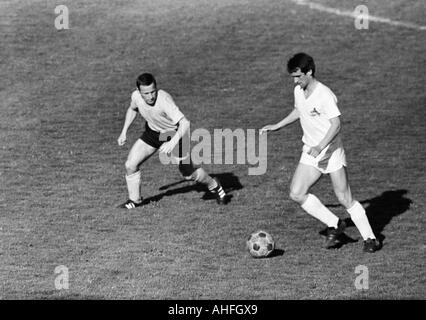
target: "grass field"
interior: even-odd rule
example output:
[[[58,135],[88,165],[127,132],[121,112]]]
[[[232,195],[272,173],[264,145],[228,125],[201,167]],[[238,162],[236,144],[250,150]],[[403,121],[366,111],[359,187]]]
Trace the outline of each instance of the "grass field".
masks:
[[[104,1],[9,1],[0,3],[1,34],[0,125],[1,152],[0,201],[0,299],[426,299],[425,257],[426,155],[425,31],[371,22],[368,30],[355,30],[353,19],[311,9],[291,1],[208,0]],[[288,198],[289,183],[301,152],[301,130],[298,124],[268,136],[268,169],[265,175],[248,176],[247,165],[203,165],[221,180],[233,197],[227,206],[219,206],[205,195],[204,189],[189,182],[177,183],[182,179],[175,166],[163,166],[156,155],[143,165],[143,192],[148,204],[135,210],[123,211],[114,207],[127,198],[124,164],[129,148],[142,132],[140,117],[131,127],[127,146],[119,148],[117,142],[136,77],[145,70],[156,75],[160,87],[169,92],[191,122],[191,128],[257,129],[283,118],[293,106],[292,81],[285,73],[285,61],[298,51],[308,52],[316,59],[318,79],[327,84],[338,95],[352,192],[363,203],[376,234],[383,240],[383,249],[373,254],[363,254],[360,235],[354,226],[347,229],[348,243],[335,251],[323,250],[322,224],[306,214]],[[425,9],[415,0],[363,1],[374,15],[425,25]],[[263,228],[273,235],[280,253],[269,259],[251,259],[244,247],[249,233]],[[342,218],[350,218],[334,197],[328,177],[324,177],[312,191]],[[55,29],[55,8],[59,3],[68,6],[70,30]],[[69,290],[56,290],[54,270],[59,264],[69,268]],[[357,290],[355,267],[365,265],[369,271],[369,290]],[[348,10],[355,8],[352,1],[314,0],[326,6]]]

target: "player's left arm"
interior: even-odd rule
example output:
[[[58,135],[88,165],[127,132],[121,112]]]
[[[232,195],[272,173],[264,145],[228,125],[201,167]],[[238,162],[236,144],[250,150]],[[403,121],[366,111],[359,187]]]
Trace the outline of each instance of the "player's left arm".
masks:
[[[167,154],[171,153],[172,151],[176,146],[179,142],[179,141],[188,131],[190,127],[190,123],[185,116],[179,120],[178,125],[178,129],[170,141],[163,143],[160,147],[160,152],[163,152]]]
[[[340,118],[339,116],[329,119],[331,125],[329,129],[324,137],[317,146],[311,147],[311,148],[308,153],[309,154],[314,157],[317,157],[325,147],[327,147],[340,131],[341,127],[341,123]]]

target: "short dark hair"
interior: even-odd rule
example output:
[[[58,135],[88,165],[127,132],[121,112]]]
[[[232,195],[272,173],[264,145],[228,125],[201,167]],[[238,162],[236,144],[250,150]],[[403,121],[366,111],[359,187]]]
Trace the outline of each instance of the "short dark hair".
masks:
[[[156,81],[153,75],[149,73],[144,73],[140,75],[139,75],[136,81],[136,85],[138,90],[139,90],[141,85],[146,86],[148,86],[154,83],[155,87],[156,85]]]
[[[305,74],[310,70],[312,70],[312,76],[316,75],[315,74],[315,64],[313,58],[309,55],[305,53],[297,53],[291,58],[289,60],[287,64],[287,71],[290,73],[296,72],[298,68],[299,70]]]

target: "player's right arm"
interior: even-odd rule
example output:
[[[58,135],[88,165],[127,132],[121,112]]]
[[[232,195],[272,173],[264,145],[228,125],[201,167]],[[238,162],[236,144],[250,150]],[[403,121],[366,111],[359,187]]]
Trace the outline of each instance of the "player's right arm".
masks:
[[[137,108],[136,104],[132,102],[127,110],[123,127],[119,137],[117,141],[120,146],[124,145],[126,142],[127,131],[131,124],[133,122],[137,115]]]
[[[299,112],[295,107],[286,117],[279,122],[275,124],[269,125],[264,126],[260,131],[260,134],[267,133],[265,132],[272,131],[276,131],[290,124],[299,119]]]

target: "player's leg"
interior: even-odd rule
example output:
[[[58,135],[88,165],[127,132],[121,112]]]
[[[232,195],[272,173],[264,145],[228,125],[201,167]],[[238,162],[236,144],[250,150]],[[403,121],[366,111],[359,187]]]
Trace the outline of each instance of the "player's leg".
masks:
[[[336,171],[330,173],[331,180],[333,185],[334,191],[339,201],[346,209],[355,225],[359,231],[364,240],[364,250],[366,251],[373,252],[377,250],[376,244],[378,246],[375,239],[376,239],[367,217],[365,210],[361,204],[357,200],[353,199],[348,180],[347,170],[344,166]]]
[[[183,177],[188,180],[192,180],[198,183],[202,184],[206,186],[210,192],[216,195],[217,202],[220,204],[226,204],[228,199],[228,198],[220,182],[217,178],[212,178],[204,169],[200,167],[196,167],[192,161],[191,157],[190,148],[190,141],[189,135],[182,138],[176,148],[172,151],[172,155],[175,159],[179,161],[179,170]]]
[[[327,236],[325,246],[327,249],[336,247],[340,242],[339,235],[345,230],[345,223],[341,220],[326,207],[321,202],[315,195],[308,193],[311,186],[313,186],[321,176],[321,172],[315,167],[303,163],[299,163],[292,180],[290,194],[291,199],[299,203],[306,212],[315,218],[327,225]]]
[[[204,169],[200,167],[196,168],[190,159],[188,164],[188,161],[183,161],[179,163],[179,170],[185,179],[194,181],[198,183],[205,185],[209,191],[216,195],[218,204],[226,204],[227,200],[226,194],[218,179],[211,177]]]
[[[128,189],[129,199],[125,204],[121,205],[121,207],[130,209],[140,204],[142,200],[140,192],[141,178],[141,172],[139,169],[140,165],[148,159],[157,149],[149,145],[145,142],[139,139],[134,143],[128,155],[125,165],[126,171],[126,175],[125,177]]]
[[[315,195],[309,193],[309,190],[318,180],[321,177],[322,173],[314,167],[301,163],[299,163],[295,171],[290,188],[290,198],[299,203],[304,210],[311,215],[325,224],[329,227],[337,227],[339,218],[332,213],[329,209],[327,209]]]

